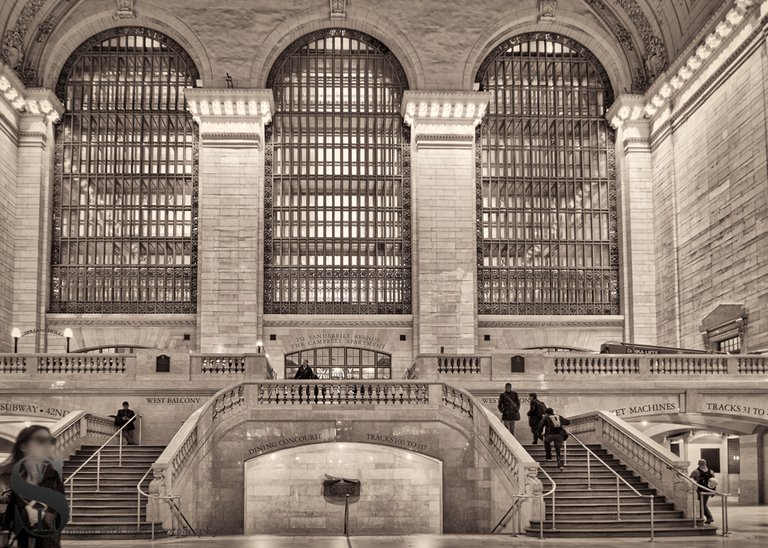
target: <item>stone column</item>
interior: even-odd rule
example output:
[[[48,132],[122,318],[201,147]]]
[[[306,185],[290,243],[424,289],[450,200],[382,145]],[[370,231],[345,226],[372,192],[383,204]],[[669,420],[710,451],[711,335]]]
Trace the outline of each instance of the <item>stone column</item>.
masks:
[[[200,352],[256,352],[259,335],[258,321],[262,301],[259,280],[262,236],[260,226],[264,177],[263,156],[258,153],[263,144],[264,126],[270,121],[273,108],[273,96],[271,90],[233,89],[191,89],[186,92],[188,107],[199,126],[198,271],[198,307],[197,336]]]
[[[609,110],[608,119],[617,131],[616,152],[618,167],[618,201],[620,257],[620,295],[624,320],[624,340],[628,342],[657,344],[657,334],[653,195],[652,179],[653,169],[650,141],[650,125],[644,111],[645,103],[644,97],[637,95],[621,95]]]
[[[54,138],[53,124],[59,121],[63,108],[53,93],[45,89],[26,89],[7,66],[0,65],[0,90],[6,106],[6,131],[10,133],[3,147],[3,154],[15,155],[15,179],[2,185],[8,195],[1,198],[13,206],[7,210],[11,220],[7,234],[1,235],[11,248],[12,271],[7,272],[11,279],[6,281],[6,286],[10,286],[12,304],[10,325],[24,331],[41,330],[19,339],[18,352],[46,352],[45,322],[49,291],[51,222],[50,215],[51,188],[53,172]],[[3,341],[10,341],[10,332],[6,329],[0,336]]]
[[[436,353],[443,347],[446,353],[473,354],[476,349],[477,305],[477,207],[475,141],[475,128],[480,123],[491,96],[485,92],[455,92],[405,91],[401,109],[406,123],[411,126],[413,218],[414,342],[417,354]]]

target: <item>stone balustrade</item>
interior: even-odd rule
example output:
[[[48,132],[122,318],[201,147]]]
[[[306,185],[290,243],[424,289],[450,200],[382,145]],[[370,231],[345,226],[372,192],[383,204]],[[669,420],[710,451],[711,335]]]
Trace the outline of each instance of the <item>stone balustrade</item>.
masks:
[[[622,419],[604,411],[597,411],[570,418],[571,424],[567,429],[585,443],[599,443],[627,464],[675,504],[676,508],[684,511],[686,516],[692,516],[694,510],[690,495],[690,485],[686,480],[689,462],[681,459]]]
[[[70,412],[51,427],[51,433],[56,441],[56,454],[63,459],[71,455],[82,445],[89,443],[102,443],[115,433],[114,418],[96,415],[79,410]]]
[[[62,379],[90,378],[107,379],[115,378],[120,379],[136,379],[136,356],[128,354],[0,354],[0,375],[7,380]]]
[[[490,381],[518,379],[523,375],[540,376],[553,380],[568,379],[588,381],[595,378],[609,379],[631,378],[637,380],[678,380],[688,378],[707,378],[716,377],[722,379],[743,380],[751,376],[768,375],[768,356],[758,355],[696,354],[643,355],[639,354],[607,354],[567,352],[535,352],[525,351],[520,353],[489,356],[480,355],[452,356],[440,354],[419,356],[403,376],[409,379],[467,381]],[[513,360],[518,364],[515,369],[512,365]]]
[[[537,477],[538,465],[493,414],[489,412],[470,393],[443,383],[431,382],[373,381],[287,381],[243,382],[220,391],[190,416],[153,466],[154,478],[150,490],[167,495],[189,490],[188,479],[192,477],[192,468],[205,465],[205,447],[240,422],[269,421],[286,421],[294,412],[297,423],[304,420],[300,406],[311,406],[314,420],[339,419],[341,413],[349,421],[360,420],[366,422],[365,412],[375,412],[376,422],[405,420],[409,422],[438,421],[461,429],[493,465],[506,492],[516,496],[541,492],[541,484]],[[522,509],[523,523],[530,519],[534,504]]]
[[[214,378],[238,380],[272,378],[274,372],[268,360],[264,354],[190,354],[190,379],[209,379]]]

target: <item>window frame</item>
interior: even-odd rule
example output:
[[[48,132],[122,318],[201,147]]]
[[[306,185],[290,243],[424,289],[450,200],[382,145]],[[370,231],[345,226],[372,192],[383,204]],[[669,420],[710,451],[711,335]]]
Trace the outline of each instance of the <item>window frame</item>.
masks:
[[[143,123],[155,116],[170,125],[172,116],[184,115],[191,128],[185,135],[191,138],[191,162],[173,163],[184,170],[179,173],[146,172],[125,174],[111,174],[102,162],[94,172],[90,169],[79,174],[119,184],[152,188],[155,184],[167,186],[177,180],[180,187],[185,187],[184,178],[188,177],[191,184],[188,207],[157,208],[156,223],[141,221],[141,228],[155,223],[162,235],[147,236],[140,230],[141,236],[112,236],[102,242],[105,250],[109,244],[157,246],[173,246],[173,257],[182,258],[182,262],[131,264],[124,261],[98,264],[88,250],[84,263],[61,261],[62,240],[64,176],[74,177],[75,173],[64,174],[64,120],[55,127],[54,172],[52,187],[50,290],[48,306],[49,313],[81,313],[132,314],[195,313],[197,308],[197,284],[199,163],[199,134],[197,126],[186,108],[182,85],[169,79],[162,90],[169,94],[174,88],[179,108],[139,110]],[[109,29],[91,36],[70,54],[59,74],[55,92],[62,104],[67,104],[67,88],[73,69],[82,57],[98,54],[92,50],[108,40],[134,36],[159,42],[168,49],[171,57],[178,63],[174,74],[186,73],[186,80],[194,87],[199,79],[199,72],[192,58],[181,45],[165,34],[150,28],[134,26],[123,26]],[[134,286],[137,298],[106,299],[110,289],[100,286],[96,292],[104,299],[62,299],[68,284],[75,286],[78,295],[91,285],[108,278],[120,280],[119,292],[132,294]],[[112,109],[102,109],[89,111],[100,116],[116,114],[116,123],[125,123],[136,111]],[[168,236],[168,227],[184,227],[186,212],[190,212],[189,236]],[[153,292],[168,291],[169,285],[175,297],[170,300],[142,300],[142,292],[149,296]],[[77,243],[98,248],[99,236],[88,235],[81,237],[78,233]],[[111,213],[119,212],[130,217],[135,208],[113,205]],[[120,90],[139,89],[141,84],[114,86]],[[94,207],[81,205],[75,211],[79,213],[94,211]],[[119,59],[128,59],[129,55],[119,51],[114,57],[119,68]],[[162,125],[147,134],[155,137],[162,136]],[[154,155],[163,149],[161,138],[152,149]],[[189,245],[189,263],[184,262],[184,245]],[[167,215],[169,211],[182,216],[169,222]],[[175,298],[176,291],[189,294],[182,300]],[[66,270],[77,273],[72,279],[63,274]],[[147,257],[159,258],[162,254],[148,252]],[[101,221],[103,235],[108,221]],[[150,59],[152,54],[145,51],[143,59]],[[153,198],[160,197],[161,193],[152,193]],[[166,165],[172,160],[168,156],[164,161]],[[188,175],[184,167],[188,165],[191,171]],[[180,244],[182,250],[180,255],[176,253]],[[136,193],[132,190],[128,196],[135,197]],[[154,160],[147,165],[158,165]]]
[[[553,293],[562,289],[563,281],[569,283],[572,278],[578,280],[578,272],[583,273],[583,283],[573,289],[586,294],[592,274],[586,272],[598,270],[593,266],[535,266],[485,266],[484,211],[483,204],[484,192],[482,131],[492,112],[490,107],[482,122],[476,129],[475,166],[476,172],[477,290],[479,315],[621,315],[619,258],[617,182],[615,152],[615,131],[606,121],[606,158],[607,182],[609,262],[607,291],[610,302],[559,302],[531,299],[503,302],[493,300],[493,281],[503,274],[509,278],[512,273],[523,273],[527,290],[531,280],[531,295],[536,291],[537,278],[541,280],[541,290]],[[603,86],[603,107],[606,112],[614,100],[613,89],[607,72],[595,55],[580,42],[559,34],[547,32],[531,32],[517,35],[504,41],[495,47],[486,57],[476,73],[475,82],[483,90],[484,78],[495,62],[511,48],[528,42],[539,41],[553,42],[569,48],[583,60],[592,64]],[[507,185],[525,184],[525,180],[534,181],[534,176],[504,176],[496,179],[505,181]],[[580,245],[593,245],[601,240],[566,238],[560,243]],[[530,239],[531,243],[548,243],[560,240],[542,237],[537,239]],[[519,115],[521,120],[540,120],[542,115]],[[540,177],[539,184],[544,185],[552,181],[552,176]],[[559,151],[556,147],[541,147],[544,152],[555,153]],[[565,121],[577,119],[572,115],[561,117]],[[490,297],[485,300],[486,281]],[[568,178],[556,177],[556,182],[562,182]],[[543,207],[525,212],[545,211]],[[505,210],[507,214],[515,209],[507,206]],[[577,149],[564,147],[565,151]],[[566,225],[569,230],[574,225]],[[529,165],[538,165],[530,161]]]

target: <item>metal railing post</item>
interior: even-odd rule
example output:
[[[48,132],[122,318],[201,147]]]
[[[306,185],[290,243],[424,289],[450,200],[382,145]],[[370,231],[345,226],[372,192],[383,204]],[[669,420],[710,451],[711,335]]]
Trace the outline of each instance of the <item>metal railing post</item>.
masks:
[[[349,494],[345,494],[345,503],[344,526],[344,535],[348,536],[349,534],[348,526],[349,512]]]
[[[556,529],[556,494],[554,490],[552,492],[552,530],[555,531]]]
[[[69,512],[69,516],[71,522],[71,520],[73,515],[74,499],[74,481],[70,481],[70,497]]]
[[[591,476],[590,455],[591,454],[587,453],[587,463],[588,483],[588,490],[591,490]]]
[[[616,478],[616,485],[617,507],[617,521],[621,521],[621,512],[620,491],[620,485],[618,475]]]
[[[692,511],[693,527],[697,529],[697,511],[696,496],[697,488],[694,486],[692,489]]]
[[[651,520],[650,525],[650,542],[654,542],[655,538],[655,517],[654,500],[654,496],[652,493],[650,496],[650,516]]]
[[[100,466],[101,457],[101,453],[100,450],[97,454],[97,467],[96,488],[96,492],[100,491],[100,472],[101,464]]]
[[[540,522],[540,539],[543,540],[544,538],[544,522],[546,518],[546,507],[543,493],[540,499],[540,515],[541,513]]]
[[[141,528],[141,497],[140,492],[137,491],[137,533],[140,532]]]
[[[119,438],[119,467],[122,467],[122,443],[124,435],[123,431],[122,433],[121,431]]]
[[[141,414],[139,415],[137,419],[138,425],[138,445],[140,446],[142,443],[142,423],[143,423]]]

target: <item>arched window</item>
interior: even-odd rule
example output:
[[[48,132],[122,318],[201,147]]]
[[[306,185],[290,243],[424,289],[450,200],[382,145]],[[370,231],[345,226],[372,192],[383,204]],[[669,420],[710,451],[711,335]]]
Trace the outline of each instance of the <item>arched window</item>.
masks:
[[[391,379],[391,355],[383,352],[353,347],[324,347],[303,350],[285,355],[285,379],[293,379],[302,363],[307,362],[319,379],[326,380],[342,380],[361,379],[365,380],[384,379]]]
[[[385,45],[362,33],[343,29],[328,29],[306,36],[289,46],[272,68],[268,84],[275,92],[276,106],[272,124],[267,130],[265,200],[265,313],[409,313],[411,300],[410,199],[410,141],[400,113],[401,98],[407,84],[403,69]]]
[[[587,48],[565,37],[544,32],[518,36],[499,45],[483,63],[476,78],[482,89],[494,93],[486,116],[478,130],[478,251],[478,302],[480,314],[619,314],[617,212],[614,155],[614,134],[604,117],[614,98],[606,71]]]
[[[56,90],[66,110],[56,133],[55,175],[54,179],[51,312],[69,313],[188,313],[196,311],[197,213],[197,131],[185,104],[184,89],[194,86],[198,73],[190,57],[172,40],[156,31],[140,28],[116,28],[94,36],[79,47],[64,66]]]

